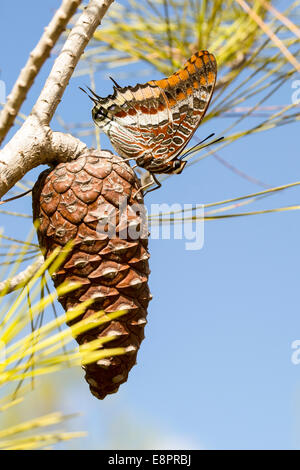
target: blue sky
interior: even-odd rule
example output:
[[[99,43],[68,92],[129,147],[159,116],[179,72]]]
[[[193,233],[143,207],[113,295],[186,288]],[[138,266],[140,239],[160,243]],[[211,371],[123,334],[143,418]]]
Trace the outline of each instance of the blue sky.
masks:
[[[138,355],[138,363],[131,372],[127,383],[121,386],[118,393],[101,402],[91,396],[81,370],[63,372],[55,377],[44,378],[31,403],[38,403],[31,412],[61,410],[68,412],[81,411],[81,416],[70,422],[69,429],[87,429],[90,437],[64,446],[86,448],[149,448],[261,449],[300,448],[300,366],[292,363],[292,342],[300,338],[299,293],[299,211],[281,213],[205,222],[205,245],[201,251],[186,251],[183,240],[150,240],[151,266],[150,288],[154,298],[149,306],[146,336]],[[240,140],[219,151],[220,156],[242,171],[272,186],[298,181],[299,169],[299,122]],[[53,0],[0,2],[0,78],[10,90],[20,70],[60,2]],[[234,174],[210,156],[187,169],[182,174],[165,180],[162,188],[147,197],[147,203],[206,203],[239,196],[261,190],[258,186]],[[89,83],[85,76],[71,81],[58,111],[66,122],[90,121],[90,104],[77,88]],[[250,210],[299,204],[299,189],[295,188],[241,209]],[[25,238],[32,223],[26,219],[18,221],[18,228],[14,218],[0,214],[0,223],[7,235]],[[29,112],[53,63],[53,56],[44,66],[22,109],[25,114]],[[267,104],[291,104],[292,80],[286,82]],[[223,130],[230,123],[221,118],[200,126],[197,135],[201,138],[216,130]],[[107,72],[95,74],[97,89],[103,94],[111,92],[111,84],[106,77]],[[9,204],[6,209],[31,213],[30,196]],[[42,167],[31,172],[26,178],[35,181]],[[39,396],[39,390],[47,390],[49,401],[45,403]],[[133,74],[122,81],[123,85],[137,83]],[[242,124],[246,129],[254,124],[250,118]],[[157,78],[160,74],[153,72],[144,79]],[[111,148],[109,142],[103,137],[103,148]],[[58,122],[53,120],[53,129],[60,129]],[[118,81],[118,69],[113,76]]]

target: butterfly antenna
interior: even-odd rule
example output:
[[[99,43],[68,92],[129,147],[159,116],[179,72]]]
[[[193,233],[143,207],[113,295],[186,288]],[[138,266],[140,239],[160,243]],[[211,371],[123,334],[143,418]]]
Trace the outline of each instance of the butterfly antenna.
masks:
[[[88,92],[81,87],[78,88],[85,93],[96,105],[98,102],[98,100],[90,95],[89,94]]]
[[[132,108],[133,107],[129,100],[126,97],[126,95],[124,95],[123,98],[128,105],[129,108]],[[122,87],[111,77],[109,77],[115,85],[117,89],[122,89]]]
[[[199,146],[206,141],[211,137],[215,135],[213,132],[212,134],[207,137],[203,140],[194,146],[183,155],[182,155],[180,159],[181,159],[184,157],[190,156],[192,154],[197,151],[210,146],[219,142],[224,139],[224,136],[221,137],[200,147]]]
[[[103,98],[101,97],[94,92],[91,88],[87,86],[87,88],[97,100],[101,100]]]
[[[89,90],[96,98],[95,98],[87,93],[87,91],[80,87],[78,88],[82,91],[93,101],[95,105],[99,105],[99,99],[101,99],[101,97],[96,94],[87,86],[87,87]],[[99,113],[103,116],[107,118],[109,118],[109,116],[105,113],[103,111],[100,107],[97,111]]]
[[[208,143],[200,148],[201,149],[208,147],[211,145],[215,144],[223,140],[224,138],[224,136],[221,137],[213,141]]]
[[[202,144],[203,143],[215,135],[215,133],[213,133],[211,134],[201,141],[200,141],[198,145]]]
[[[180,159],[181,159],[185,156],[187,155],[197,147],[215,135],[215,133],[213,133],[211,134],[201,141],[193,146],[192,148],[188,150],[183,154],[181,155]]]
[[[109,77],[111,80],[115,85],[118,89],[121,89],[121,86],[111,77]]]

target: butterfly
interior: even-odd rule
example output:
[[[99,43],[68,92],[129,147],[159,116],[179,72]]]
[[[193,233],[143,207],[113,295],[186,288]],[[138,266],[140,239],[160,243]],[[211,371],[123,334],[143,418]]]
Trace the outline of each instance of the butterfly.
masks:
[[[92,96],[88,95],[94,103],[92,114],[93,119],[97,126],[108,135],[114,148],[120,156],[127,160],[135,160],[136,164],[149,172],[156,183],[157,187],[161,186],[154,174],[180,174],[188,161],[181,160],[180,156],[203,119],[211,99],[215,87],[217,72],[217,65],[215,57],[207,51],[198,51],[187,61],[183,68],[166,78],[132,86],[121,87],[112,79],[114,83],[114,93],[103,98],[99,96],[90,89]]]

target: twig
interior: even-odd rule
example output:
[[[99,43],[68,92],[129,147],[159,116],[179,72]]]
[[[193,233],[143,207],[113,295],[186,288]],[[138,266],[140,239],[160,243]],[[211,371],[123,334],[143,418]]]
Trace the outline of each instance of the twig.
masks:
[[[76,23],[55,62],[43,89],[32,111],[32,115],[36,116],[40,120],[40,124],[48,126],[53,116],[78,62],[94,32],[100,23],[103,17],[113,0],[91,0]]]
[[[94,123],[94,131],[97,148],[99,150],[101,149],[100,138],[100,130],[98,126]],[[90,65],[90,75],[91,89],[94,91],[96,91],[95,81],[94,72],[94,66],[92,62]]]
[[[42,265],[44,261],[44,258],[41,254],[34,263],[29,266],[23,271],[19,273],[15,276],[0,283],[0,296],[6,295],[24,286],[32,277],[38,270]]]
[[[170,22],[169,14],[168,1],[166,0],[164,0],[164,5],[165,19],[167,35],[169,48],[170,56],[170,61],[172,69],[173,69],[174,65],[173,54],[172,32],[171,33]]]
[[[262,187],[267,188],[271,188],[271,186],[251,176],[235,167],[221,157],[215,152],[211,153],[215,159],[234,173],[250,182]]]
[[[32,189],[31,189],[27,190],[27,191],[17,195],[17,196],[12,197],[7,199],[3,201],[0,201],[0,205],[17,199],[22,197],[32,192]]]
[[[80,4],[82,0],[63,0],[61,5],[46,28],[43,34],[35,48],[30,54],[29,58],[25,66],[22,70],[14,86],[10,95],[8,96],[6,104],[0,115],[0,145],[14,122],[15,118],[19,111],[26,97],[26,96],[42,66],[49,56],[51,51],[73,15]]]
[[[67,161],[75,158],[84,152],[86,145],[79,140],[70,135],[52,131],[49,126],[51,120],[67,86],[80,57],[113,0],[90,0],[89,4],[83,11],[71,32],[63,48],[55,62],[44,87],[30,115],[9,142],[0,153],[0,198],[16,183],[21,179],[26,172],[41,164],[52,164],[57,161]]]
[[[259,0],[259,1],[263,6],[266,9],[270,12],[280,21],[293,33],[300,39],[300,29],[287,17],[281,13],[272,5],[268,3],[264,0]]]
[[[239,4],[249,15],[272,41],[279,49],[286,58],[297,71],[300,72],[300,64],[297,60],[278,37],[272,31],[269,27],[259,16],[255,11],[251,9],[247,3],[243,0],[236,0]]]

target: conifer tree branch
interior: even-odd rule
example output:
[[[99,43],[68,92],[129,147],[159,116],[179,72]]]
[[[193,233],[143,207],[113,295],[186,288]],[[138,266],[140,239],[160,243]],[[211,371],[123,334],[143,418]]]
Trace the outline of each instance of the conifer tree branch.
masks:
[[[87,147],[84,143],[70,135],[66,134],[53,132],[49,126],[52,118],[67,86],[80,57],[113,0],[90,0],[88,5],[83,11],[71,32],[61,52],[55,61],[45,85],[31,113],[24,123],[0,153],[0,198],[27,172],[40,164],[47,164],[58,161],[64,161],[75,158]]]
[[[24,286],[32,277],[37,272],[44,262],[44,258],[41,254],[34,263],[30,265],[24,270],[13,277],[1,282],[0,283],[0,297],[8,294]]]
[[[278,48],[286,58],[293,66],[299,73],[300,71],[300,64],[296,58],[289,50],[284,44],[281,40],[269,27],[255,11],[251,9],[245,0],[235,0],[249,15],[272,41]]]
[[[27,94],[40,70],[60,36],[66,27],[70,19],[76,11],[82,0],[63,0],[61,5],[46,28],[38,43],[31,53],[25,66],[21,71],[19,76],[14,86],[0,115],[0,144],[2,143],[9,130],[12,126],[16,116],[26,98]]]
[[[113,0],[91,0],[85,9],[72,30],[61,51],[55,62],[43,89],[32,111],[32,115],[36,116],[42,125],[49,125],[64,92],[67,86],[75,68],[84,50],[107,10]]]

